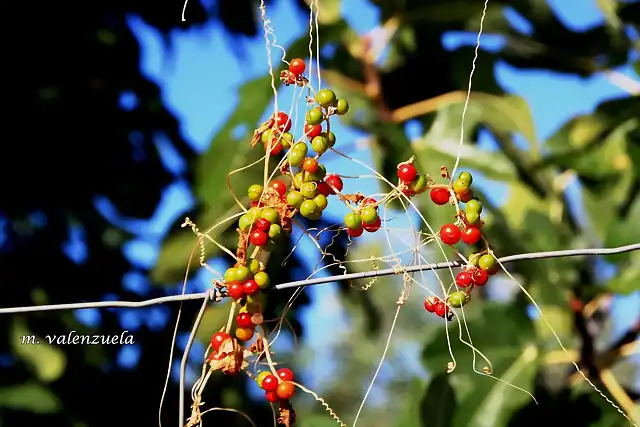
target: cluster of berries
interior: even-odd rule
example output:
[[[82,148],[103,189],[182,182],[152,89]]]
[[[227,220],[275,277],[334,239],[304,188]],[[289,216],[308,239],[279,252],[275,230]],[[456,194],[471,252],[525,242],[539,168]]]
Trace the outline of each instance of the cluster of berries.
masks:
[[[268,371],[261,371],[256,378],[256,381],[259,387],[265,390],[265,397],[267,401],[274,403],[283,400],[289,400],[295,393],[296,389],[294,383],[294,374],[289,368],[281,368],[276,371],[277,376]]]
[[[364,230],[365,231],[373,233],[380,229],[381,225],[381,219],[378,214],[378,210],[377,201],[372,198],[365,198],[360,201],[358,207],[353,211],[345,215],[344,220],[345,226],[350,237],[358,237],[362,235]]]
[[[413,158],[407,162],[398,165],[397,175],[399,180],[398,188],[407,196],[410,197],[424,193],[429,187],[431,183],[431,179],[425,175],[419,175],[417,170],[413,163]]]

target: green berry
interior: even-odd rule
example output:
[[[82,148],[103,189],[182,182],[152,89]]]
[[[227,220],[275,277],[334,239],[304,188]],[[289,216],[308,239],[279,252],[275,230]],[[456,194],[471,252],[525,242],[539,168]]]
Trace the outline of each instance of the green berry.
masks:
[[[349,105],[347,101],[344,99],[338,99],[337,101],[336,108],[337,106],[336,113],[339,115],[343,115],[347,113],[349,109]]]
[[[336,95],[332,90],[328,89],[324,89],[319,91],[318,91],[315,97],[316,102],[321,106],[325,108],[335,105],[337,100]]]
[[[308,151],[308,145],[304,142],[300,141],[293,145],[291,151],[293,151],[301,153],[304,158],[307,155]]]
[[[234,277],[235,277],[235,281],[242,282],[243,282],[249,279],[250,275],[250,269],[245,266],[242,265],[235,268],[235,272]]]
[[[248,263],[247,266],[249,269],[251,274],[254,275],[260,271],[260,264],[258,260],[254,258],[251,258]]]
[[[378,217],[378,213],[376,208],[372,206],[366,206],[361,210],[360,215],[363,221],[367,224],[372,224],[376,221]]]
[[[278,224],[271,224],[269,229],[268,234],[271,239],[276,240],[280,237],[282,229],[280,225]]]
[[[313,108],[307,112],[306,117],[306,122],[311,125],[316,125],[321,123],[324,119],[324,115],[322,111],[317,108]]]
[[[292,134],[288,132],[287,132],[283,134],[280,140],[280,141],[284,149],[288,149],[292,146],[293,142],[294,139]]]
[[[336,137],[334,133],[330,131],[331,132],[325,132],[321,133],[321,136],[323,136],[327,138],[329,145],[329,147],[333,147],[334,146],[336,141]]]
[[[469,259],[468,259],[471,264],[477,267],[478,266],[478,262],[481,256],[481,254],[479,253],[472,253],[469,257]]]
[[[453,189],[457,194],[461,194],[467,192],[469,189],[469,184],[465,182],[458,180],[456,180],[453,184]]]
[[[233,282],[235,279],[236,274],[235,271],[235,267],[234,269],[233,267],[226,270],[224,276],[225,282],[228,283]]]
[[[256,274],[255,274],[253,279],[254,279],[261,289],[263,289],[269,286],[270,280],[268,274],[264,272],[260,272]]]
[[[263,144],[268,144],[273,134],[273,130],[272,129],[268,129],[262,133],[261,136],[261,140]]]
[[[351,212],[344,216],[344,223],[347,228],[354,230],[358,230],[363,227],[362,226],[362,218],[360,214],[353,212]]]
[[[300,191],[303,196],[308,199],[310,199],[314,198],[317,194],[317,184],[313,183],[307,183],[303,184]]]
[[[239,218],[238,223],[238,227],[241,231],[245,232],[249,231],[254,222],[254,216],[249,213],[246,213]]]
[[[470,211],[474,211],[478,213],[478,214],[482,213],[482,206],[481,202],[475,199],[468,201],[465,206],[465,210],[468,212]]]
[[[303,174],[301,171],[294,176],[293,181],[295,188],[300,189],[304,182],[305,182],[304,179]]]
[[[321,135],[314,137],[311,143],[311,146],[314,151],[319,154],[322,154],[327,151],[329,147],[329,143],[327,138]]]
[[[470,186],[472,184],[473,180],[472,175],[468,172],[461,172],[458,178],[458,181],[461,181],[467,184],[467,186]]]
[[[490,254],[484,254],[479,258],[478,263],[478,267],[483,270],[489,272],[487,271],[492,271],[496,266],[496,262],[494,257]]]
[[[274,209],[269,207],[262,210],[261,217],[267,220],[272,224],[278,223],[279,221],[279,216],[278,212]]]
[[[326,197],[322,194],[319,194],[314,197],[313,201],[314,201],[318,208],[318,209],[323,210],[328,206],[328,201]]]
[[[302,164],[304,160],[306,155],[299,151],[290,150],[287,156],[290,165],[294,167],[300,167]]]
[[[322,212],[320,210],[314,201],[308,199],[303,202],[300,208],[300,212],[302,216],[306,218],[313,219],[312,217],[318,212]]]
[[[323,164],[319,164],[318,167],[317,171],[313,173],[308,175],[311,181],[316,182],[320,181],[325,178],[326,174],[326,169]]]
[[[287,194],[287,203],[291,206],[298,209],[303,202],[304,200],[304,196],[298,191],[292,191]]]
[[[411,190],[418,194],[424,193],[427,189],[427,180],[425,176],[423,175],[419,175],[414,178],[414,180],[410,183],[409,188],[410,186]]]
[[[461,291],[455,291],[449,295],[448,300],[449,303],[452,307],[459,308],[465,305],[467,301],[467,298],[465,293]]]
[[[250,186],[248,190],[248,194],[249,198],[253,201],[259,201],[261,197],[264,189],[263,186],[256,184]]]
[[[465,215],[466,219],[469,224],[476,224],[480,217],[480,215],[477,211],[473,211],[465,210]]]

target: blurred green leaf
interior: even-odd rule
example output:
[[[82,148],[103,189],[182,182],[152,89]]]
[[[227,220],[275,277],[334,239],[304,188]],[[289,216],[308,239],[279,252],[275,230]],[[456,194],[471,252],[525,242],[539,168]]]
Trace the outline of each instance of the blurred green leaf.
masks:
[[[422,425],[426,427],[449,427],[453,425],[453,421],[457,407],[455,391],[450,383],[450,378],[448,374],[443,373],[432,378],[427,389],[425,394],[421,400],[421,413]]]
[[[317,15],[318,22],[322,24],[332,24],[338,21],[341,17],[341,0],[318,0],[316,3],[316,7],[319,12]],[[309,0],[305,0],[305,3],[309,4],[312,2]],[[314,6],[314,11],[316,10]]]
[[[608,25],[612,27],[613,29],[618,30],[622,27],[622,21],[617,14],[618,4],[618,0],[597,0],[598,7],[602,12]]]
[[[53,382],[60,378],[64,373],[66,366],[66,356],[62,350],[41,337],[35,337],[39,344],[22,344],[22,338],[27,337],[32,335],[32,333],[21,318],[15,317],[13,323],[13,327],[11,333],[12,350],[34,373],[39,380],[45,382]]]
[[[8,409],[29,412],[39,414],[52,414],[60,411],[60,402],[54,393],[43,385],[30,382],[18,385],[0,388],[0,407]]]
[[[628,295],[636,291],[640,290],[640,254],[636,251],[630,254],[628,263],[618,264],[619,273],[607,282],[606,286],[608,290],[615,293]]]

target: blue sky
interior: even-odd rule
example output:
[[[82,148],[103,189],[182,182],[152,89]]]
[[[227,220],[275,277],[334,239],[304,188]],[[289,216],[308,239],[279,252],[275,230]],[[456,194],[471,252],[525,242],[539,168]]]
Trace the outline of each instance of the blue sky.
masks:
[[[236,89],[244,80],[261,76],[267,72],[267,62],[263,40],[249,41],[228,38],[219,25],[209,25],[202,29],[173,33],[172,50],[167,51],[159,34],[135,17],[131,17],[130,22],[142,46],[141,68],[147,76],[161,85],[165,102],[180,121],[182,134],[199,151],[203,151],[238,102]],[[507,89],[524,97],[531,106],[539,138],[547,137],[571,116],[592,111],[599,101],[623,93],[601,76],[585,80],[538,71],[521,71],[500,63],[496,70],[499,82]],[[153,220],[136,228],[142,231],[139,238],[125,247],[126,254],[140,267],[152,266],[158,254],[158,243],[172,221],[190,206],[191,200],[186,184],[179,182],[167,190]],[[335,329],[324,320],[321,328],[313,321],[313,312],[335,313],[322,318],[331,319],[336,327],[346,319],[338,309],[332,286],[319,286],[309,290],[314,304],[302,318],[313,341],[325,343],[331,338],[323,331]],[[289,0],[281,0],[269,12],[279,43],[285,46],[308,30]],[[555,0],[550,2],[563,21],[570,27],[583,30],[602,22],[595,1],[573,2]],[[378,22],[377,12],[364,0],[342,1],[343,15],[358,32],[363,33],[375,27]],[[170,327],[171,311],[167,306],[149,309],[143,317],[140,312],[126,311],[123,317],[123,328],[132,330],[144,323],[153,328]],[[622,331],[631,318],[637,317],[640,297],[636,296],[615,302],[620,306],[618,330]],[[476,34],[452,33],[443,37],[443,45],[452,49],[464,44],[475,44]],[[124,286],[144,296],[148,286],[143,275],[134,272],[125,277]],[[177,172],[185,167],[163,143],[159,141],[167,166]],[[130,347],[124,350],[120,361],[126,366],[136,366],[138,348]],[[351,141],[363,136],[339,125],[335,131],[341,141]],[[99,322],[99,312],[87,310],[77,314],[87,323]],[[529,30],[517,14],[509,12],[508,17],[520,31],[526,34]],[[495,37],[484,36],[481,43],[487,48],[500,46],[501,41]],[[231,43],[241,43],[246,53],[242,59],[237,58],[230,47]],[[345,170],[348,163],[337,161],[327,163],[328,169]],[[136,102],[134,96],[124,95],[121,102],[124,109]],[[114,215],[108,204],[103,201],[98,204],[109,217]],[[197,287],[207,286],[206,274],[202,274]],[[364,150],[356,155],[365,162],[368,158]],[[413,137],[417,129],[408,126],[407,133]],[[376,192],[375,184],[363,191]],[[302,251],[315,255],[309,248],[302,247]],[[493,145],[485,135],[483,144]],[[201,354],[201,348],[196,348],[194,354]],[[481,59],[477,65],[483,67]]]

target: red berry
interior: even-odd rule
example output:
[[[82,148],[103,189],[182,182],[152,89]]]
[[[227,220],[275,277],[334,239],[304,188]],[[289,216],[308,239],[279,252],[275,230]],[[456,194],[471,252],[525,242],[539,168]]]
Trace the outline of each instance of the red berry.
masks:
[[[274,141],[272,142],[271,143],[271,147],[270,156],[276,156],[282,152],[283,151],[283,147],[281,141]],[[267,150],[268,146],[267,144],[264,144],[265,151]]]
[[[335,194],[337,189],[337,192],[341,192],[343,188],[343,182],[342,180],[339,176],[331,174],[325,177],[325,181],[329,186],[331,188],[332,192],[331,194]]]
[[[465,288],[469,286],[472,282],[472,277],[470,272],[466,271],[462,271],[457,274],[455,278],[456,284],[460,287]]]
[[[275,123],[278,128],[279,133],[283,133],[288,132],[291,128],[292,123],[289,117],[286,113],[282,112],[279,112],[276,117],[275,119]]]
[[[363,221],[363,228],[368,232],[374,232],[380,229],[381,225],[381,220],[379,216],[378,216],[373,224],[365,224]]]
[[[250,235],[250,241],[254,246],[259,247],[266,245],[268,241],[268,234],[263,231],[258,230],[254,230]]]
[[[438,297],[433,296],[425,298],[424,303],[424,308],[429,312],[434,312],[436,308],[436,306],[440,300]]]
[[[362,206],[367,206],[372,205],[376,207],[377,210],[377,206],[375,206],[377,202],[377,200],[373,198],[368,197],[364,199],[363,199],[361,203],[362,203]]]
[[[479,228],[475,226],[469,225],[462,230],[461,238],[463,242],[469,245],[473,245],[479,242],[481,238],[481,232]]]
[[[269,187],[272,188],[277,191],[280,196],[284,196],[287,192],[287,188],[286,184],[282,181],[278,180],[274,180],[269,183]]]
[[[466,203],[473,199],[474,197],[474,195],[473,190],[468,190],[468,191],[458,194],[458,198],[464,203]]]
[[[440,238],[442,242],[448,245],[453,245],[457,243],[460,239],[462,234],[460,230],[456,225],[450,223],[442,226],[440,230]]]
[[[302,166],[305,171],[312,174],[316,172],[317,171],[319,167],[318,162],[315,158],[309,157],[304,160],[303,166]]]
[[[306,68],[306,65],[303,59],[299,58],[295,58],[290,62],[289,67],[289,71],[294,74],[297,75],[303,74]]]
[[[441,317],[444,317],[446,313],[447,309],[447,307],[445,303],[443,302],[438,302],[435,307],[435,311],[434,309],[435,314]]]
[[[227,292],[229,296],[235,300],[238,300],[244,297],[245,295],[244,289],[242,284],[235,282],[233,283],[227,287]]]
[[[276,392],[278,397],[283,400],[287,400],[291,398],[295,393],[295,387],[291,382],[287,381],[286,381],[279,384]]]
[[[402,164],[398,169],[397,175],[400,180],[407,183],[412,181],[417,175],[417,170],[413,164]]]
[[[329,194],[333,194],[333,191],[326,182],[322,181],[321,181],[317,183],[317,192],[320,194],[324,195],[325,197],[331,195]]]
[[[256,201],[252,201],[251,203],[251,207],[263,207],[263,203],[261,202]]]
[[[450,199],[450,194],[447,188],[433,188],[430,192],[430,197],[433,202],[438,205],[444,205],[448,203]]]
[[[221,331],[213,334],[211,340],[211,345],[213,350],[217,352],[222,344],[226,341],[231,339],[231,336],[227,333],[223,331]]]
[[[347,228],[347,232],[350,237],[358,237],[362,235],[364,230],[365,229],[361,227],[360,229],[355,230]]]
[[[227,357],[229,355],[226,352],[218,353],[213,352],[209,354],[208,360],[211,361],[220,361]]]
[[[471,274],[471,282],[476,286],[484,286],[488,281],[489,276],[486,271],[483,270],[479,268],[474,268]]]
[[[256,222],[255,225],[255,229],[258,230],[266,232],[268,231],[271,225],[271,224],[267,219],[263,218],[259,218]]]
[[[258,292],[260,288],[258,284],[255,280],[251,279],[245,282],[243,286],[243,291],[244,291],[246,295],[253,295]]]
[[[307,136],[309,140],[311,140],[315,137],[320,135],[322,132],[322,125],[320,124],[315,125],[305,124],[304,130],[304,134]]]
[[[293,381],[294,379],[294,375],[293,371],[287,368],[281,368],[276,371],[280,380],[285,381]]]
[[[265,397],[268,402],[275,403],[279,401],[280,400],[276,392],[277,391],[266,391],[265,393]]]
[[[243,313],[239,313],[236,317],[236,323],[237,327],[242,328],[249,328],[254,327],[254,325],[251,318],[252,317],[250,314],[246,312],[241,312]]]
[[[263,378],[261,385],[262,388],[267,391],[274,391],[277,389],[279,382],[277,378],[274,375],[270,374]]]

